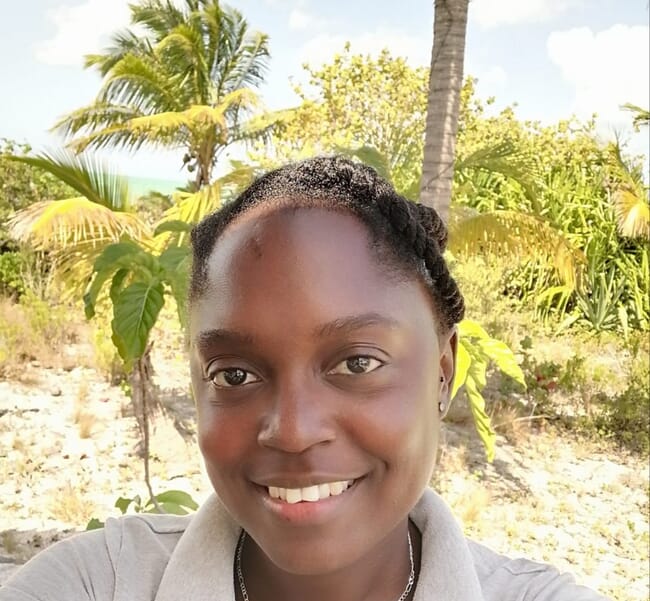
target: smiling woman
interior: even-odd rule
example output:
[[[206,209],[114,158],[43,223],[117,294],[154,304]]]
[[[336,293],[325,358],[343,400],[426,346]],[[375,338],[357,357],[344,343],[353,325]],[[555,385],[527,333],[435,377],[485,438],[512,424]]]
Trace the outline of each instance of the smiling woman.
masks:
[[[105,529],[64,541],[35,558],[0,591],[1,601],[65,600],[322,601],[598,601],[603,599],[550,567],[524,560],[509,560],[465,539],[442,500],[427,487],[434,469],[441,420],[448,405],[454,373],[457,336],[455,325],[463,316],[463,299],[443,260],[447,232],[435,212],[402,199],[368,167],[337,157],[314,159],[279,169],[259,179],[239,198],[202,222],[193,233],[194,262],[190,291],[191,374],[198,413],[199,443],[215,493],[192,518],[140,515],[107,522]]]

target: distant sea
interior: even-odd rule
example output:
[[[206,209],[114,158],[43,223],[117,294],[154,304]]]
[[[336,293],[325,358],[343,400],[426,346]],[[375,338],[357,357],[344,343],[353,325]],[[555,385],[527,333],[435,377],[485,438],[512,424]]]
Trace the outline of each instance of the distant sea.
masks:
[[[127,176],[129,188],[129,194],[132,200],[140,197],[152,191],[155,191],[164,194],[168,194],[174,192],[179,187],[186,185],[187,181],[182,179],[176,180],[159,179],[133,176]]]

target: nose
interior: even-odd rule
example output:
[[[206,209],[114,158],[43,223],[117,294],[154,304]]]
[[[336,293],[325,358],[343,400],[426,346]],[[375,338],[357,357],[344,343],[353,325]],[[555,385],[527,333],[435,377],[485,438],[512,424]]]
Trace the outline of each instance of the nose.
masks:
[[[336,437],[333,407],[324,386],[310,385],[304,381],[299,383],[279,385],[273,396],[269,401],[267,410],[262,418],[258,435],[258,442],[261,446],[293,454],[302,453],[315,446],[333,441]]]

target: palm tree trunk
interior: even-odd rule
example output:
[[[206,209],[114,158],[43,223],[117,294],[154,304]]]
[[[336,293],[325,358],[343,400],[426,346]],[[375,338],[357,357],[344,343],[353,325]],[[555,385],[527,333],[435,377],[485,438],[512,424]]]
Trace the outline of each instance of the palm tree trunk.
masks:
[[[446,222],[448,216],[451,197],[456,139],[461,88],[463,83],[463,69],[469,0],[435,0],[434,34],[431,64],[422,175],[420,190],[420,202],[435,209]]]

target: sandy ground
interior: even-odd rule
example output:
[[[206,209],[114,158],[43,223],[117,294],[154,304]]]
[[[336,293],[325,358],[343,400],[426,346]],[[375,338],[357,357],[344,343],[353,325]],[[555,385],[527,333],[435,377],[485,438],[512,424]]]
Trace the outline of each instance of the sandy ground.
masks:
[[[578,440],[550,429],[532,429],[534,425],[523,423],[509,440],[500,437],[496,462],[487,464],[471,423],[446,424],[434,486],[447,499],[469,536],[503,553],[549,562],[576,575],[577,581],[598,589],[616,601],[644,601],[649,598],[648,535],[648,466],[645,461],[609,447]],[[51,543],[83,527],[91,517],[103,518],[120,513],[113,506],[118,496],[146,496],[141,465],[136,453],[138,437],[127,399],[119,387],[111,387],[92,369],[55,370],[29,364],[21,381],[0,381],[0,581],[11,569]],[[189,381],[184,356],[156,358],[157,376],[168,417],[158,419],[152,447],[155,490],[179,489],[190,492],[198,502],[210,492],[195,443],[194,410],[186,388],[177,385]]]

